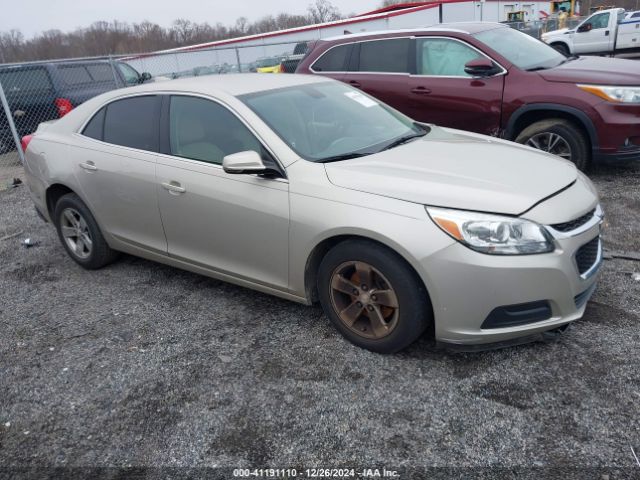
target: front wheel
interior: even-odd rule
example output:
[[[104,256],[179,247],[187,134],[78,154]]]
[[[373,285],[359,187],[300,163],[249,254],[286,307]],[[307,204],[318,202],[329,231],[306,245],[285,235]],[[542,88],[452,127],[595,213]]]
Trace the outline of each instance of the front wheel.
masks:
[[[516,137],[515,141],[552,154],[573,162],[580,170],[585,171],[588,167],[590,158],[589,151],[589,144],[586,135],[572,123],[564,119],[555,118],[536,122],[526,128]]]
[[[422,282],[401,257],[382,246],[373,242],[356,240],[349,240],[339,244],[327,253],[319,266],[318,283],[319,298],[324,311],[339,332],[353,343],[366,349],[381,353],[394,353],[406,347],[418,339],[432,322],[432,312],[427,292]]]
[[[561,43],[556,43],[551,45],[552,49],[553,48],[560,53],[567,57],[571,56],[571,54],[568,48],[565,44]]]

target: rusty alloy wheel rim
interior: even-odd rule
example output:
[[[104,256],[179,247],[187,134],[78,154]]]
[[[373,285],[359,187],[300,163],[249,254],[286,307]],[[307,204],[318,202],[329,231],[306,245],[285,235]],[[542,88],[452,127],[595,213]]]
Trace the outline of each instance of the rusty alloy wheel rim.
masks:
[[[397,296],[391,284],[381,272],[374,267],[364,262],[355,261],[341,263],[333,272],[330,281],[330,294],[332,306],[342,323],[350,330],[360,336],[369,339],[379,339],[391,334],[397,325],[399,314],[399,304]]]

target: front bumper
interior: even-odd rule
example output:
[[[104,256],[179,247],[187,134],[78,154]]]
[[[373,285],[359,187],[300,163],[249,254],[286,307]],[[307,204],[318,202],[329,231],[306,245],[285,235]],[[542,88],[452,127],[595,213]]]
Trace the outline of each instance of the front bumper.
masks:
[[[599,236],[601,219],[596,217],[587,225],[567,234],[554,233],[557,248],[553,253],[522,256],[503,256],[480,254],[458,243],[452,245],[429,257],[422,260],[423,268],[431,273],[436,340],[440,342],[463,345],[498,344],[556,329],[582,317],[588,300],[595,288],[602,259],[601,246],[588,271],[580,272],[576,259],[576,254],[580,248]],[[504,307],[523,305],[535,305],[546,301],[550,313],[543,319],[532,317],[531,321],[503,326],[489,323],[490,329],[486,321],[495,310]]]

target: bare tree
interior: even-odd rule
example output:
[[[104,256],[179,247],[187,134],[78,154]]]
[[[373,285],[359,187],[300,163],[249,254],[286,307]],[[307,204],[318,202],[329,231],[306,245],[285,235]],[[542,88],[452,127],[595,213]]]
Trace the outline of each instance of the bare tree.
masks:
[[[314,0],[316,1],[308,6],[308,15],[310,22],[314,24],[319,23],[323,23],[341,19],[342,17],[338,9],[332,3],[327,0]]]

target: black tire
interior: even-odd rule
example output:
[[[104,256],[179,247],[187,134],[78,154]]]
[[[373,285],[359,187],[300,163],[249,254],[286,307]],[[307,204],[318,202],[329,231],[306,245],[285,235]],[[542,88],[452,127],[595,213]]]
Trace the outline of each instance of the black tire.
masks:
[[[70,257],[81,266],[86,269],[98,269],[103,267],[114,261],[117,257],[118,253],[109,247],[102,234],[98,225],[89,209],[81,199],[74,193],[70,193],[61,197],[56,204],[53,219],[60,241]],[[72,248],[63,234],[63,228],[69,221],[66,215],[73,211],[78,214],[80,218],[84,220],[83,227],[86,223],[86,233],[91,241],[91,249],[87,248],[86,255],[82,255]]]
[[[417,340],[433,322],[433,314],[428,294],[423,283],[407,263],[400,256],[375,242],[363,240],[347,240],[337,245],[326,254],[319,267],[317,283],[320,302],[324,311],[339,332],[352,343],[366,349],[380,353],[393,353],[401,350]],[[364,262],[381,274],[395,293],[398,307],[393,329],[381,338],[367,338],[353,331],[341,320],[332,297],[331,281],[337,269],[351,262]],[[363,307],[362,315],[361,320],[368,321],[368,314]],[[356,301],[354,297],[346,301]],[[369,292],[373,296],[375,289]]]
[[[551,44],[551,47],[558,51],[560,53],[567,57],[569,57],[571,54],[568,48],[565,44],[561,43],[553,43],[555,44]]]
[[[533,123],[520,132],[515,139],[516,143],[527,144],[536,148],[532,143],[532,139],[540,138],[539,135],[554,134],[562,138],[570,148],[570,155],[567,159],[573,162],[579,170],[584,171],[588,169],[590,162],[590,153],[589,142],[584,132],[568,120],[557,118],[552,118]]]

